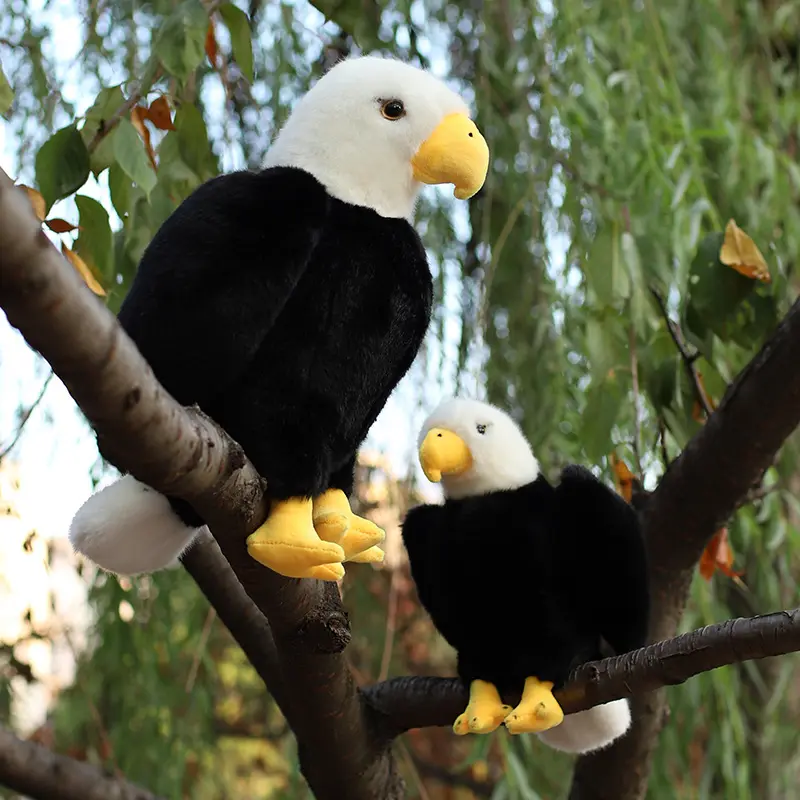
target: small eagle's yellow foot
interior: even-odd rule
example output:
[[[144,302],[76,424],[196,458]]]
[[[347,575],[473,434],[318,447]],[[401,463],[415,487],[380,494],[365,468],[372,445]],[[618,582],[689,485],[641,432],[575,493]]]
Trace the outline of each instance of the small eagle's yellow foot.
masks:
[[[328,542],[340,543],[349,526],[352,513],[346,495],[341,490],[329,489],[313,500],[313,525],[319,537]]]
[[[252,558],[276,572],[287,577],[298,578],[312,577],[313,568],[330,565],[344,560],[344,551],[338,544],[321,540],[316,533],[312,523],[312,501],[301,497],[274,503],[266,522],[246,539],[248,552]]]
[[[381,548],[374,546],[365,550],[346,560],[356,563],[382,563],[385,557],[385,553]]]
[[[324,565],[310,568],[309,573],[307,577],[314,578],[321,580],[334,582],[342,579],[346,573],[341,563],[332,563]]]
[[[480,680],[473,680],[470,686],[470,699],[467,708],[456,720],[453,726],[454,732],[458,735],[464,735],[468,733],[481,734],[491,733],[501,725],[511,710],[508,705],[503,704],[496,687],[491,683]]]
[[[507,729],[511,734],[532,733],[539,733],[559,725],[563,721],[564,715],[562,709],[552,694],[553,682],[541,682],[533,676],[526,679],[521,703],[506,716],[504,722]]]

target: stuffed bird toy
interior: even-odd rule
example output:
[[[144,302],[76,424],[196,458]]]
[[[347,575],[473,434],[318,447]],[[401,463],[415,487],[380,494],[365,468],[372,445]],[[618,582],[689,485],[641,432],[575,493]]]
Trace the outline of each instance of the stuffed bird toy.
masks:
[[[552,691],[561,687],[575,666],[604,656],[603,643],[618,655],[643,646],[647,637],[649,594],[645,545],[635,510],[581,466],[568,466],[562,471],[558,487],[547,482],[525,437],[512,418],[491,404],[456,398],[440,405],[424,423],[418,456],[426,476],[444,487],[444,505],[423,505],[409,510],[402,531],[419,597],[440,633],[458,652],[458,675],[469,688],[469,705],[453,724],[456,734],[489,733],[504,723],[510,733],[535,732],[553,748],[573,753],[599,749],[625,733],[631,721],[627,700],[619,700],[565,717]],[[503,703],[502,695],[522,692],[521,702],[514,709]]]
[[[421,184],[453,184],[456,198],[468,199],[483,186],[489,163],[489,151],[463,100],[433,75],[395,60],[364,56],[339,62],[299,101],[271,147],[261,172],[242,171],[217,177],[200,186],[167,219],[146,250],[118,319],[150,364],[157,378],[182,405],[196,404],[236,439],[266,481],[271,506],[267,521],[246,540],[249,554],[281,575],[336,580],[344,576],[343,561],[380,561],[383,530],[352,513],[349,503],[357,450],[396,385],[411,366],[430,322],[433,283],[423,246],[410,221]],[[149,572],[175,564],[204,522],[186,502],[162,496],[128,475],[90,498],[74,517],[69,534],[74,548],[108,571],[126,574]]]

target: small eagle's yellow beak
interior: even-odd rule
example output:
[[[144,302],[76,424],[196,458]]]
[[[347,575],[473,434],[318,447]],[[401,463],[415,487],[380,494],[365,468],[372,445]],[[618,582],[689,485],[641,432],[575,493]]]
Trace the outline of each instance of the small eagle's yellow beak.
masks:
[[[420,447],[419,454],[420,463],[427,478],[433,482],[439,482],[443,475],[460,475],[472,466],[472,455],[466,443],[458,436],[452,432],[442,428],[433,428],[426,435]]]
[[[459,199],[467,199],[478,193],[485,181],[489,164],[489,151],[487,143],[474,122],[463,113],[454,113],[446,116],[422,144],[412,159],[413,175],[416,180],[428,184],[455,184],[454,196]]]

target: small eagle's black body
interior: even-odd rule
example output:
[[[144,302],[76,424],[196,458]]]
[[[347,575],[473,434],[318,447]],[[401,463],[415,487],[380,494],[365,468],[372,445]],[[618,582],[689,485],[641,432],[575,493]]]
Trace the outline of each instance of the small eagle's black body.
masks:
[[[409,511],[403,526],[403,535],[419,597],[438,630],[457,651],[459,676],[467,685],[476,678],[495,684],[501,694],[521,691],[527,676],[553,682],[558,689],[576,665],[603,656],[601,638],[619,655],[646,644],[649,598],[645,545],[635,510],[582,467],[570,466],[563,471],[557,488],[541,477],[518,489],[417,507]]]
[[[316,179],[301,169],[276,167],[259,172],[239,172],[221,176],[201,185],[163,224],[146,251],[119,314],[120,321],[167,390],[183,405],[197,404],[239,442],[267,483],[271,498],[312,497],[332,487],[351,493],[356,452],[389,396],[413,362],[431,319],[432,281],[423,245],[408,220],[380,217],[375,211],[333,199]],[[201,521],[186,503],[171,501],[185,523],[198,526]]]

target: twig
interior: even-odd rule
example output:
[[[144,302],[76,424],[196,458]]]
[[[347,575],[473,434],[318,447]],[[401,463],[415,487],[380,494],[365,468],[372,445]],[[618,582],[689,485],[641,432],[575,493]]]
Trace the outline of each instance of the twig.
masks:
[[[187,679],[185,687],[186,693],[190,693],[194,686],[199,669],[200,662],[204,651],[207,645],[213,623],[216,617],[216,611],[212,605],[208,611],[201,634],[200,638]]]
[[[638,368],[638,359],[636,343],[636,333],[633,325],[631,325],[629,331],[629,344],[634,406],[634,434],[632,448],[636,462],[637,474],[642,476],[641,448],[640,444],[641,440],[640,392]]]
[[[378,681],[381,681],[387,678],[390,665],[396,631],[396,625],[398,598],[398,569],[394,568],[391,571],[389,594],[387,602],[387,614],[384,646],[379,673]]]
[[[38,395],[31,405],[27,408],[21,416],[15,433],[9,443],[0,450],[0,461],[8,455],[17,444],[23,433],[24,429],[32,414],[40,404],[53,377],[53,372],[51,371],[45,380]]]
[[[685,366],[697,400],[705,412],[706,418],[710,417],[714,410],[711,405],[702,385],[696,365],[696,361],[699,357],[699,352],[689,350],[684,340],[680,326],[671,319],[664,299],[656,289],[651,288],[651,292],[655,298],[658,304],[667,325],[668,330],[677,348]]]
[[[150,90],[163,73],[160,64],[154,61],[149,69],[145,73],[137,88],[131,93],[126,101],[106,120],[101,121],[97,131],[87,146],[88,151],[92,152],[99,144],[119,123],[122,119],[130,114],[133,109]]]

